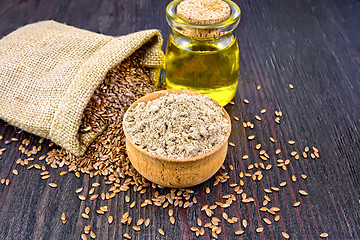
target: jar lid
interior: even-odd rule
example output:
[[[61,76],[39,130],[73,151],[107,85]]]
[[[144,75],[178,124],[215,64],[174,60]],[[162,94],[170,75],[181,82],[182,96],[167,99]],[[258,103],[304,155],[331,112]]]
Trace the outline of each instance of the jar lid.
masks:
[[[195,24],[209,24],[222,22],[229,18],[231,11],[229,4],[221,0],[184,0],[178,4],[176,12],[178,17],[183,20]]]
[[[241,12],[238,6],[230,0],[174,0],[166,7],[167,18],[166,18],[171,28],[184,35],[189,37],[202,39],[218,37],[233,31],[239,23]]]

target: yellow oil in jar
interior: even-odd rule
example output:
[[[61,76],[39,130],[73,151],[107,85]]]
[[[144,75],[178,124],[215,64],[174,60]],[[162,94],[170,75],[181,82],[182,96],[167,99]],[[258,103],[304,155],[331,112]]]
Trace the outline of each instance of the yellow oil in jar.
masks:
[[[197,40],[185,39],[174,34],[170,34],[166,51],[166,85],[168,89],[184,89],[199,92],[212,98],[223,106],[230,102],[234,96],[237,88],[239,73],[239,49],[236,37],[231,35],[227,37],[222,36],[218,39],[202,40]]]

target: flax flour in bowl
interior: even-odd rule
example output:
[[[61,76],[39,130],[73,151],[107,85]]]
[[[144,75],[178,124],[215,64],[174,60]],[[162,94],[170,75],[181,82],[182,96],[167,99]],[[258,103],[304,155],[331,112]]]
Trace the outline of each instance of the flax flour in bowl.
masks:
[[[126,138],[126,145],[130,161],[140,174],[151,181],[163,186],[174,187],[184,187],[196,185],[210,178],[221,166],[226,156],[227,148],[227,141],[231,131],[230,119],[227,113],[217,102],[206,96],[195,92],[183,90],[167,90],[153,93],[145,96],[137,101],[129,108],[124,117],[123,125]]]

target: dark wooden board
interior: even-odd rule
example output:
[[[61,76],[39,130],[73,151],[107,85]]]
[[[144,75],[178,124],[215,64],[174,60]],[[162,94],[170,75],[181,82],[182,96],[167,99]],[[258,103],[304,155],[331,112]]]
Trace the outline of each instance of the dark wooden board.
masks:
[[[0,121],[0,148],[7,148],[0,158],[0,178],[10,178],[10,185],[0,184],[0,239],[79,239],[85,225],[91,224],[99,239],[120,239],[126,231],[136,239],[189,239],[196,238],[189,228],[195,226],[197,217],[201,217],[205,223],[207,216],[199,209],[202,205],[221,200],[223,195],[234,192],[228,183],[239,183],[239,171],[246,172],[249,165],[255,162],[261,162],[255,149],[255,143],[261,143],[272,158],[268,161],[274,168],[264,173],[264,178],[258,183],[246,178],[244,189],[247,194],[255,199],[255,203],[242,204],[239,199],[228,209],[215,209],[216,216],[221,218],[222,211],[246,220],[250,223],[242,239],[283,239],[281,232],[286,232],[294,239],[319,239],[320,233],[327,232],[330,239],[360,239],[360,67],[359,63],[360,41],[360,2],[353,0],[338,1],[334,0],[296,1],[277,0],[267,1],[251,1],[236,1],[243,11],[241,23],[236,31],[240,48],[240,81],[234,101],[235,105],[225,107],[231,116],[237,116],[241,120],[232,122],[233,130],[230,139],[236,146],[230,147],[224,164],[230,177],[227,183],[213,187],[214,178],[192,189],[199,203],[188,209],[173,208],[177,220],[175,225],[170,224],[167,210],[153,206],[131,209],[131,215],[135,221],[140,218],[151,218],[151,225],[137,232],[119,222],[122,214],[129,210],[129,204],[124,201],[125,194],[121,194],[106,202],[116,221],[111,225],[106,224],[106,217],[95,215],[93,210],[106,203],[104,201],[80,202],[74,190],[82,186],[86,191],[94,181],[103,182],[103,178],[90,179],[88,175],[82,175],[78,180],[73,173],[61,178],[59,169],[47,168],[51,175],[49,180],[42,181],[39,170],[29,170],[16,164],[16,160],[22,157],[17,149],[20,143],[16,142],[5,145],[5,141],[14,137],[30,139],[38,147],[39,137],[29,134]],[[118,1],[107,0],[99,1],[29,1],[1,0],[0,5],[0,38],[26,24],[42,20],[51,19],[81,28],[109,35],[121,35],[144,29],[156,28],[161,30],[165,40],[170,30],[165,19],[165,7],[169,1],[152,0]],[[273,201],[268,205],[280,207],[281,220],[269,226],[260,219],[268,215],[259,212],[264,196],[263,189],[278,185],[281,181],[287,181],[288,185],[277,193],[268,194]],[[295,160],[288,154],[294,150],[302,150],[307,146],[316,146],[320,152],[320,158]],[[229,224],[222,221],[220,239],[237,239],[233,233],[241,228],[240,223]],[[140,203],[154,195],[155,189],[150,189],[143,195],[129,191],[126,195]],[[290,159],[291,163],[285,172],[274,165],[277,158]],[[255,129],[251,131],[242,127],[242,120],[255,122]],[[86,206],[93,208],[89,219],[85,220],[80,216]],[[281,124],[276,124],[274,120],[274,110],[282,110]],[[61,212],[67,213],[67,222],[64,226],[60,220]],[[304,198],[298,194],[298,189],[305,189],[310,195]],[[251,143],[245,138],[253,132],[257,138]],[[264,233],[256,233],[255,229],[260,225],[264,226]],[[48,182],[56,182],[59,186],[55,189],[48,186]],[[277,157],[273,154],[278,147],[283,152]],[[212,238],[207,228],[203,239]],[[165,237],[158,234],[159,227],[165,230]],[[293,208],[294,201],[301,201],[300,207]],[[261,115],[262,121],[253,120],[256,114]],[[240,160],[245,153],[251,157],[247,160]],[[15,168],[20,172],[16,177],[11,171]],[[294,145],[286,144],[289,139],[296,141]],[[211,188],[210,195],[205,193],[206,186]],[[290,181],[293,174],[298,178],[296,182]],[[268,137],[274,137],[277,143],[271,143]],[[307,180],[301,179],[300,174],[307,174]],[[234,171],[227,170],[230,164],[234,166]],[[46,141],[42,153],[48,150]],[[169,189],[161,189],[160,193],[167,193]],[[268,113],[259,114],[264,107]],[[242,102],[245,98],[249,100],[249,105]],[[103,183],[98,191],[103,191],[105,187]],[[294,85],[294,89],[288,88],[290,83]],[[261,84],[260,92],[255,88]]]

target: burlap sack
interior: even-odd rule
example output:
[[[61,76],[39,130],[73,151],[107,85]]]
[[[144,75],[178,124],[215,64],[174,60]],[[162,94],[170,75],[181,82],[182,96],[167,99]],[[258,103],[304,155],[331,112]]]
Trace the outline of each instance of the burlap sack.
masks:
[[[158,30],[147,30],[119,37],[107,36],[79,29],[52,21],[45,21],[24,26],[0,40],[0,117],[11,124],[29,132],[49,139],[78,156],[83,155],[88,145],[93,141],[96,136],[94,132],[83,134],[78,134],[82,114],[93,93],[101,82],[108,71],[149,41],[154,42],[146,53],[142,65],[152,68],[152,77],[158,75],[163,62],[163,54],[161,50],[162,38]]]

